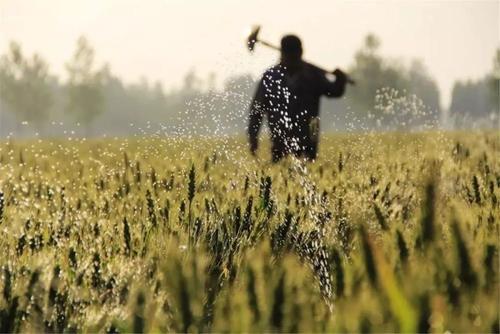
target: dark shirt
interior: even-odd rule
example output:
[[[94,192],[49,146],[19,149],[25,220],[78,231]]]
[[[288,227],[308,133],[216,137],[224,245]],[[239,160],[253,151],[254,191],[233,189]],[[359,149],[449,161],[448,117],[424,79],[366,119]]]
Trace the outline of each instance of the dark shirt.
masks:
[[[313,159],[316,157],[317,136],[311,128],[314,123],[316,127],[315,131],[319,131],[319,108],[321,96],[334,97],[339,97],[343,95],[347,78],[343,75],[338,75],[335,81],[329,81],[324,71],[306,62],[301,62],[294,68],[287,68],[281,65],[273,66],[265,72],[259,84],[251,105],[248,132],[252,152],[257,148],[258,134],[261,127],[263,116],[267,116],[271,135],[273,160],[277,160],[287,154],[292,153],[299,155],[303,154]]]

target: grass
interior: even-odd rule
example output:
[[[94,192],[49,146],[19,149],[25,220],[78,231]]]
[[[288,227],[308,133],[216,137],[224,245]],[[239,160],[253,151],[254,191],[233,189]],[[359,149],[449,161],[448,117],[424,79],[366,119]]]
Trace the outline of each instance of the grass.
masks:
[[[296,332],[431,332],[499,332],[499,257],[500,136],[494,133],[430,133],[416,134],[401,133],[328,136],[322,139],[319,161],[309,164],[290,159],[271,166],[265,142],[257,160],[248,155],[245,141],[239,139],[185,140],[170,138],[148,138],[95,140],[9,141],[0,145],[0,261],[1,265],[0,332],[24,331],[31,332],[188,332],[203,331],[248,332],[277,331]]]

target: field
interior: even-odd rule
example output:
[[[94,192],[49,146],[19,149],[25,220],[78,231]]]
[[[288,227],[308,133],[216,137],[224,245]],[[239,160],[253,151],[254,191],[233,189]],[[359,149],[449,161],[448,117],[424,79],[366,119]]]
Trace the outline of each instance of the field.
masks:
[[[293,158],[271,166],[265,143],[258,160],[248,155],[245,141],[237,138],[215,139],[136,138],[132,139],[9,141],[0,145],[0,261],[1,267],[0,332],[199,332],[257,332],[268,331],[293,332],[429,332],[499,332],[500,135],[493,133],[427,133],[415,134],[373,134],[328,136],[322,140],[319,160],[308,165]]]

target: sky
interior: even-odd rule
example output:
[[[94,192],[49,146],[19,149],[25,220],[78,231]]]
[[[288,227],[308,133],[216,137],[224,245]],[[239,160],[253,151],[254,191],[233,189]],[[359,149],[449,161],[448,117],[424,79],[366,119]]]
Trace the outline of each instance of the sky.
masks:
[[[300,0],[0,0],[0,53],[5,53],[11,40],[19,41],[25,53],[39,52],[49,64],[52,73],[65,78],[65,63],[72,57],[78,36],[85,35],[95,49],[98,64],[108,62],[113,73],[129,83],[135,82],[144,77],[153,82],[160,81],[167,90],[180,85],[186,73],[193,69],[204,78],[211,72],[215,73],[219,82],[232,75],[249,72],[256,76],[278,59],[275,52],[261,47],[251,56],[245,48],[245,33],[251,25],[261,24],[261,38],[277,43],[285,33],[296,33],[303,41],[306,59],[328,68],[348,68],[353,62],[353,57],[368,33],[375,33],[382,42],[380,52],[385,56],[406,61],[421,59],[438,84],[444,108],[448,107],[453,83],[459,79],[478,79],[491,70],[494,52],[500,45],[500,0],[441,1],[407,0],[312,0],[308,1]]]

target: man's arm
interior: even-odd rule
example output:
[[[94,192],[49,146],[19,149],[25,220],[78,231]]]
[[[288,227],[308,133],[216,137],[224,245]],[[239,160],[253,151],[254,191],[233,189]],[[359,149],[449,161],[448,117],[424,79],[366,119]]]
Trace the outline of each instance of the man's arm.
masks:
[[[263,117],[264,113],[264,91],[263,78],[259,84],[256,92],[251,104],[250,109],[249,118],[248,133],[251,153],[254,155],[258,147],[258,136],[262,122]]]
[[[340,97],[344,94],[347,81],[347,76],[342,70],[336,69],[333,73],[335,76],[335,81],[330,81],[323,73],[322,78],[322,94],[328,97]]]

